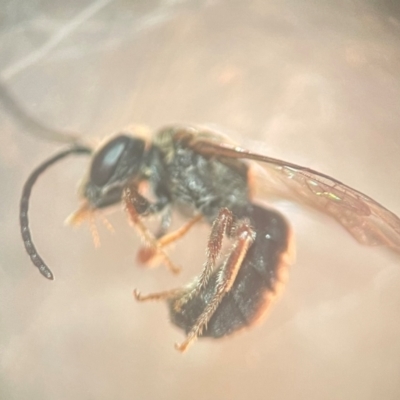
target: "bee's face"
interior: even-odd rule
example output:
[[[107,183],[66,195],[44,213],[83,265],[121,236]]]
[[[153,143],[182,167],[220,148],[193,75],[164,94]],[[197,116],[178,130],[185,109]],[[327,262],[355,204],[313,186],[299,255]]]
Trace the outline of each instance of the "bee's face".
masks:
[[[103,208],[117,203],[121,200],[122,192],[128,182],[135,179],[139,173],[141,168],[145,146],[144,140],[125,135],[118,135],[101,147],[95,154],[89,169],[88,180],[84,183],[82,191],[84,198],[88,201],[89,205],[92,209]]]

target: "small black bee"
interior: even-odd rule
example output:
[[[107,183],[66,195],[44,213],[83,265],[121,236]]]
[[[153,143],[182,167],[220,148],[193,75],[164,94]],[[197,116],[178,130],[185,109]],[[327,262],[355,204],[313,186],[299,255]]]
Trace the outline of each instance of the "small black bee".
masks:
[[[222,337],[254,324],[267,310],[284,284],[288,266],[293,259],[293,243],[289,226],[281,213],[257,204],[252,193],[257,166],[246,160],[258,161],[265,169],[267,184],[276,186],[285,195],[312,206],[333,217],[361,244],[372,246],[385,245],[400,253],[400,219],[374,200],[330,177],[307,168],[247,151],[230,143],[217,134],[190,127],[171,126],[160,130],[152,141],[126,134],[120,134],[103,144],[93,155],[87,178],[81,189],[84,204],[70,218],[70,223],[76,223],[104,208],[122,202],[133,225],[138,229],[146,244],[140,255],[141,261],[147,261],[157,255],[162,256],[166,265],[174,272],[179,271],[164,252],[165,246],[181,237],[202,218],[212,226],[206,250],[206,260],[201,274],[188,286],[159,293],[144,295],[135,290],[134,294],[137,300],[166,300],[172,322],[186,332],[186,339],[175,347],[182,352],[198,337]],[[93,151],[86,146],[74,145],[40,165],[27,180],[22,194],[20,215],[22,235],[26,249],[35,265],[46,278],[53,279],[53,274],[38,254],[32,242],[27,215],[31,190],[37,178],[52,164],[71,154],[89,154]],[[189,222],[177,231],[169,232],[172,208],[189,218]],[[162,213],[161,229],[154,235],[143,223],[145,217]],[[231,240],[232,245],[225,258],[219,261],[224,236]],[[140,191],[143,182],[148,182],[155,201],[151,201]]]

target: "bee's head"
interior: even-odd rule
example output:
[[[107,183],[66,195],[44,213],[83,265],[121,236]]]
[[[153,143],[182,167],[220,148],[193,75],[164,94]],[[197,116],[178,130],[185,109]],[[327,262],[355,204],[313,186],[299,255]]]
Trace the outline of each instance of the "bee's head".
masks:
[[[131,181],[138,177],[142,166],[143,157],[145,149],[145,142],[143,139],[126,135],[120,134],[107,142],[96,151],[92,160],[87,178],[82,187],[82,194],[91,209],[97,209],[106,207],[114,204],[120,202],[124,187]]]

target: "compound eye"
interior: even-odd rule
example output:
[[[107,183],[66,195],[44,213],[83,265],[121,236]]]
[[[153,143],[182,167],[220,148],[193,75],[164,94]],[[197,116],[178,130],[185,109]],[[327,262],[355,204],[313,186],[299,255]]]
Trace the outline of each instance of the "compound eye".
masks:
[[[113,175],[116,169],[120,159],[124,151],[130,142],[130,138],[126,136],[118,136],[106,144],[95,156],[92,163],[90,171],[90,179],[93,184],[100,187],[108,183],[110,179]]]

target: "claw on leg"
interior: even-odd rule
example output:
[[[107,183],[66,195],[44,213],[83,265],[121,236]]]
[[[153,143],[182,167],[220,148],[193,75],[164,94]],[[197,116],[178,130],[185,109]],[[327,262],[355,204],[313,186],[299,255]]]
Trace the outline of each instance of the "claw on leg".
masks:
[[[133,294],[136,300],[140,302],[149,301],[156,301],[165,300],[178,296],[181,292],[182,294],[183,289],[179,288],[180,289],[173,289],[165,291],[147,294],[148,295],[142,295],[141,292],[136,289],[134,289]]]
[[[175,343],[174,346],[176,350],[182,352],[182,353],[186,351],[187,348],[190,343],[186,340],[184,342],[180,343]]]

